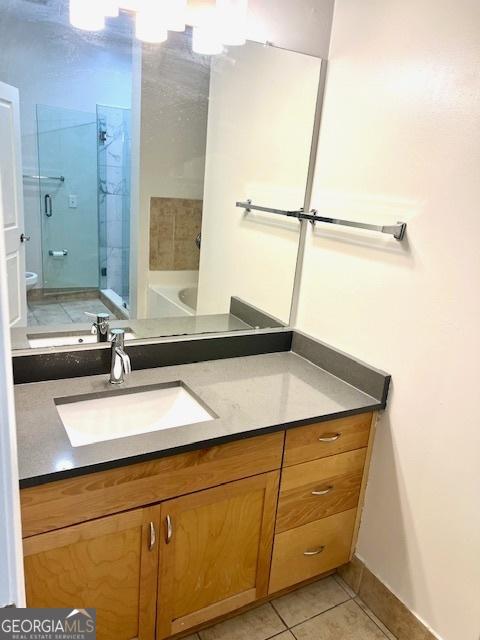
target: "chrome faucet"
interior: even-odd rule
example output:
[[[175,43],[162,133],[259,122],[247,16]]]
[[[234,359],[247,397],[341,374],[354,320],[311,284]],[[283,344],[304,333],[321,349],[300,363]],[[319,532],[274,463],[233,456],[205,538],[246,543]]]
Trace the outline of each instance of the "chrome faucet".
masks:
[[[125,352],[124,348],[125,331],[122,329],[113,329],[111,332],[111,369],[109,382],[112,384],[120,384],[124,382],[124,375],[127,375],[131,373],[131,364],[129,356]]]
[[[109,338],[109,327],[110,315],[106,313],[102,313],[94,314],[88,312],[84,312],[87,316],[96,318],[92,325],[91,329],[91,333],[97,336],[97,342],[107,342]]]

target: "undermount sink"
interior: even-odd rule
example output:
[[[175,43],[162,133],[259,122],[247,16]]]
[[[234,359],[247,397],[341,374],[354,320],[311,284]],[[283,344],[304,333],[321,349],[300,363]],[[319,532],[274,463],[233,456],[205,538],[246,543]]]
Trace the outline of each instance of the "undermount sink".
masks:
[[[97,343],[97,335],[92,335],[90,331],[76,331],[74,332],[38,333],[28,334],[27,337],[30,347],[35,348],[59,346],[65,346],[81,344],[92,344]],[[136,338],[131,328],[125,328],[125,340],[132,340]]]
[[[56,406],[72,446],[76,447],[104,441],[163,430],[185,425],[191,425],[212,420],[218,417],[204,405],[181,381],[171,383],[81,396],[55,399]]]

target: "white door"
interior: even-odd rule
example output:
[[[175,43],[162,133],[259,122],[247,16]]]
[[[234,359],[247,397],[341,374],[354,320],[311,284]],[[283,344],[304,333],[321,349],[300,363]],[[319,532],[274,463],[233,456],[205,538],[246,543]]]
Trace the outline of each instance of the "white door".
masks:
[[[8,298],[6,288],[6,265],[3,233],[0,232],[0,608],[10,604],[15,604],[20,607],[25,606],[20,510],[19,489],[13,385],[8,304]],[[0,231],[3,227],[2,212],[0,207]],[[3,138],[0,138],[0,145],[3,145]]]
[[[27,307],[26,298],[24,230],[23,197],[19,106],[19,95],[17,89],[6,84],[0,82],[0,213],[3,220],[3,226],[5,238],[6,264],[6,272],[7,276],[10,326],[27,326]]]

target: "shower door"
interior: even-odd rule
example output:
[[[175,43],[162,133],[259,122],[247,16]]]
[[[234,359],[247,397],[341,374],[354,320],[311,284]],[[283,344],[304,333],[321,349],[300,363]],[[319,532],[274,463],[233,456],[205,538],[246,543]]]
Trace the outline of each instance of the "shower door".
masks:
[[[99,283],[98,256],[98,236],[96,114],[48,106],[37,105],[37,117],[40,209],[42,233],[42,252],[44,289],[98,289]]]
[[[129,263],[130,241],[130,186],[131,164],[131,110],[101,105],[97,105],[98,183],[100,286],[105,295],[116,305],[128,310],[129,300]]]

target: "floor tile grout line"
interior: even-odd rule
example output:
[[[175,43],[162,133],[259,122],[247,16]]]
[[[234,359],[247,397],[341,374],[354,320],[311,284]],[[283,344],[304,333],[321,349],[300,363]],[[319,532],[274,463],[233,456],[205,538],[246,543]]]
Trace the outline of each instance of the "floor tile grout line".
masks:
[[[326,609],[320,613],[318,613],[306,619],[301,622],[297,623],[291,627],[287,628],[293,633],[293,630],[298,627],[314,619],[319,617],[328,612],[331,611],[336,608],[341,606],[346,603],[350,601],[354,601],[353,598],[348,597],[350,598],[333,606]]]
[[[387,639],[388,640],[389,640],[388,636],[385,633],[383,629],[379,626],[377,622],[370,614],[375,615],[369,608],[365,603],[365,609],[359,605],[355,598],[353,601],[358,608],[365,613],[368,617],[376,626]],[[396,636],[390,631],[386,625],[384,625],[391,635],[398,640],[397,636]],[[357,598],[361,600],[358,595]]]
[[[276,601],[274,600],[273,600],[268,603],[272,606],[272,607],[274,611],[278,616],[287,629],[289,629],[289,627],[285,620],[284,620],[282,616],[275,606],[274,602]]]
[[[343,590],[349,597],[350,599],[354,599],[358,596],[352,588],[336,573],[332,576],[336,582]],[[350,591],[355,595],[351,595],[348,589],[352,590]]]

